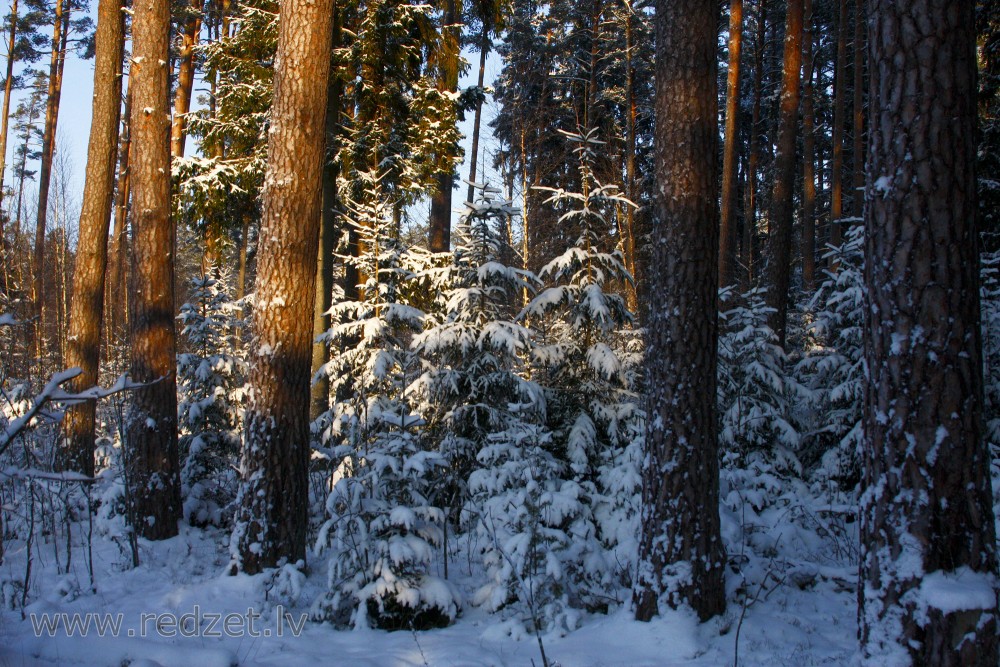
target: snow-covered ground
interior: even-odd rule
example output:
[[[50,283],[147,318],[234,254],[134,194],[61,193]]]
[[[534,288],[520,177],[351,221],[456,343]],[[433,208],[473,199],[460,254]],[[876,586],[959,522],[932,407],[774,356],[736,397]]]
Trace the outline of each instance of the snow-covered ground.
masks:
[[[535,636],[512,636],[500,615],[490,615],[467,604],[457,623],[443,630],[386,632],[370,629],[339,631],[328,625],[308,621],[297,637],[292,629],[326,588],[325,563],[315,558],[305,576],[227,576],[226,534],[184,527],[180,536],[161,543],[140,543],[141,566],[127,569],[128,558],[110,538],[94,537],[94,583],[91,589],[82,549],[75,550],[70,575],[58,575],[52,544],[38,548],[25,615],[17,607],[12,582],[24,577],[24,544],[10,543],[0,572],[6,606],[0,615],[0,666],[55,665],[206,667],[235,665],[486,666],[543,665]],[[702,665],[755,665],[841,665],[853,663],[856,654],[854,574],[847,568],[786,568],[779,581],[765,576],[766,585],[748,587],[749,595],[730,594],[730,608],[724,617],[702,625],[685,613],[672,613],[647,624],[633,621],[627,607],[585,618],[579,629],[565,636],[542,637],[549,664],[564,667]],[[94,624],[85,637],[68,636],[62,624],[52,634],[34,629],[46,613],[51,623],[90,613],[122,615],[118,636],[99,636]],[[193,614],[198,613],[201,635],[184,637],[172,619],[183,620],[184,634],[193,634]],[[230,613],[231,636],[217,637]],[[160,614],[161,631],[158,635],[151,615]],[[261,615],[249,627],[248,608]],[[282,636],[278,636],[276,615],[282,616]],[[739,585],[739,576],[731,575],[730,590]],[[740,600],[756,600],[745,607]]]

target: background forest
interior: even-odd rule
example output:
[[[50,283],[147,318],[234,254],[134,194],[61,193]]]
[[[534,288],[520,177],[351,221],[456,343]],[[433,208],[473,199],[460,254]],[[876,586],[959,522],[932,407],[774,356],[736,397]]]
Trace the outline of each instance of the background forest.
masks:
[[[955,228],[981,307],[971,319],[982,373],[972,392],[985,440],[940,454],[969,464],[954,487],[926,483],[944,498],[982,495],[982,567],[961,560],[898,575],[902,593],[871,597],[874,505],[863,424],[878,394],[866,373],[866,307],[871,313],[871,202],[892,188],[871,169],[874,104],[871,59],[881,3],[856,0],[736,0],[706,3],[674,25],[698,27],[687,42],[710,56],[706,144],[670,143],[658,87],[669,73],[665,43],[686,54],[652,0],[316,0],[133,1],[13,0],[2,27],[6,69],[0,131],[0,593],[0,664],[295,664],[328,659],[324,641],[352,664],[846,664],[862,655],[874,664],[997,664],[995,518],[1000,499],[1000,5],[970,2],[962,35],[978,69],[968,167],[979,178],[965,200],[979,227]],[[259,608],[265,620],[291,609],[308,615],[312,644],[40,639],[25,619],[42,612],[186,610],[193,604],[225,610]],[[710,169],[710,225],[669,239],[690,256],[711,245],[711,288],[694,317],[670,300],[662,209],[664,161],[689,149]],[[708,355],[675,397],[711,435],[691,480],[700,508],[688,515],[682,501],[654,510],[655,479],[682,465],[656,458],[664,392],[657,351],[674,345],[673,326]],[[94,110],[82,192],[75,191],[59,121],[88,101],[62,97],[65,63],[95,57]],[[985,610],[958,646],[921,654],[891,632],[931,646],[928,607],[947,613]],[[660,561],[662,543],[702,540],[679,571]],[[949,603],[920,581],[945,569]],[[941,421],[924,469],[932,469],[949,432]],[[856,604],[861,610],[863,652],[855,644]]]

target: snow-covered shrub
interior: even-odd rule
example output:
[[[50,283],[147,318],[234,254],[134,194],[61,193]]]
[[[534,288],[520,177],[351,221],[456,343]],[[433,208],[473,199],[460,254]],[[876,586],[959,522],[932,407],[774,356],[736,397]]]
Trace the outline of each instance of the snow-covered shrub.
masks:
[[[511,621],[537,627],[572,628],[576,623],[568,602],[571,573],[564,562],[582,562],[582,553],[572,557],[568,552],[593,540],[595,531],[582,509],[580,485],[569,480],[567,466],[554,455],[552,438],[545,428],[545,398],[539,385],[527,378],[525,363],[532,346],[530,330],[513,321],[523,290],[532,289],[535,277],[503,262],[513,254],[505,240],[510,218],[518,212],[494,189],[480,187],[481,195],[464,213],[455,233],[456,249],[451,266],[438,269],[441,317],[413,341],[425,363],[425,371],[415,386],[430,416],[429,432],[448,465],[438,485],[448,511],[462,510],[463,525],[471,529],[470,547],[482,556],[488,583],[476,594],[476,602],[493,611],[504,609],[516,616]]]
[[[834,484],[846,491],[852,491],[860,478],[858,451],[861,445],[861,427],[863,391],[863,346],[862,335],[864,320],[863,225],[853,225],[846,233],[846,239],[843,247],[831,249],[829,255],[838,258],[837,268],[829,273],[808,308],[810,322],[806,326],[806,343],[802,358],[795,367],[795,375],[808,392],[808,436],[803,444],[800,457],[819,482]]]
[[[329,592],[317,605],[315,615],[338,624],[373,625],[386,629],[420,628],[446,625],[456,618],[460,605],[458,593],[446,582],[428,573],[435,549],[441,547],[443,514],[432,498],[433,481],[444,462],[439,453],[427,449],[422,435],[423,419],[414,413],[409,386],[419,372],[419,360],[408,341],[422,325],[424,313],[401,302],[401,295],[412,276],[404,267],[402,248],[391,217],[391,208],[381,194],[378,175],[365,174],[367,188],[364,201],[353,204],[353,215],[363,251],[354,261],[363,280],[358,299],[333,306],[333,324],[328,334],[335,357],[325,366],[335,398],[330,413],[319,420],[326,425],[323,441],[335,460],[341,460],[341,475],[326,503],[328,517],[317,540],[317,550],[330,549]]]
[[[569,632],[575,629],[580,615],[571,599],[579,575],[589,559],[600,556],[594,553],[595,529],[591,520],[585,491],[579,483],[569,480],[565,464],[552,455],[550,434],[537,425],[523,422],[494,435],[477,456],[482,467],[472,473],[469,483],[471,493],[470,512],[477,519],[474,528],[482,544],[487,581],[476,593],[474,603],[489,610],[509,613],[530,632],[547,631]]]
[[[617,351],[615,335],[633,321],[622,296],[611,290],[612,285],[624,286],[631,280],[620,252],[606,250],[607,234],[619,209],[633,204],[618,194],[618,187],[600,184],[591,167],[603,142],[596,140],[596,131],[564,135],[575,147],[580,172],[581,192],[550,189],[548,203],[560,213],[559,224],[578,234],[575,243],[539,270],[544,286],[521,314],[537,333],[532,355],[535,380],[545,388],[548,428],[552,434],[554,450],[569,480],[577,485],[580,506],[588,521],[601,528],[595,535],[576,535],[576,540],[597,539],[587,546],[588,556],[569,565],[579,570],[571,578],[579,590],[573,592],[589,607],[606,606],[610,590],[619,582],[613,571],[630,558],[612,552],[619,546],[617,527],[623,517],[615,515],[624,507],[615,500],[623,481],[608,468],[618,462],[633,439],[639,417],[638,398],[629,388],[625,364]],[[604,521],[597,523],[594,517],[600,505]]]
[[[720,446],[723,451],[745,457],[755,451],[780,453],[793,451],[799,446],[800,436],[791,419],[792,402],[799,388],[786,371],[787,358],[767,322],[772,309],[765,305],[763,290],[753,289],[736,300],[728,288],[720,292],[720,302],[725,306],[737,301],[734,305],[720,314],[718,389],[720,424]]]
[[[179,448],[182,464],[181,475],[184,518],[195,525],[220,525],[229,519],[229,507],[235,498],[238,482],[235,471],[239,455],[246,378],[248,367],[240,352],[240,344],[236,329],[239,306],[228,298],[225,275],[220,277],[198,276],[191,280],[191,301],[182,305],[178,318],[182,325],[181,335],[186,351],[177,355]]]
[[[496,433],[504,432],[530,412],[541,414],[545,403],[538,386],[520,374],[532,342],[529,330],[513,321],[522,290],[533,288],[535,277],[528,272],[502,263],[511,253],[503,232],[518,211],[492,188],[484,188],[482,196],[466,210],[454,231],[455,251],[451,265],[428,269],[428,283],[438,286],[437,314],[424,331],[414,338],[413,349],[422,358],[424,371],[412,387],[422,401],[420,411],[428,419],[428,436],[447,462],[447,468],[439,483],[440,504],[454,520],[468,497],[468,478],[478,465],[477,456]]]

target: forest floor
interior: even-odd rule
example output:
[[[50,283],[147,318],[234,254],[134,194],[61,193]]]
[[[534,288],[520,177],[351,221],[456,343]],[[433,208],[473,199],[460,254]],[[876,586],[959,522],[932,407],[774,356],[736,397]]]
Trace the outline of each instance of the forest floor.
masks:
[[[24,579],[25,545],[10,542],[0,572],[4,608],[0,615],[0,667],[31,665],[72,665],[152,667],[227,667],[231,665],[460,666],[542,666],[537,638],[510,629],[517,626],[467,604],[457,623],[445,629],[423,631],[337,630],[326,624],[307,622],[296,637],[292,630],[326,589],[326,563],[314,557],[305,576],[291,570],[253,577],[227,575],[227,534],[183,526],[180,536],[160,543],[139,542],[140,567],[131,568],[127,547],[106,536],[93,537],[94,582],[91,587],[83,539],[66,574],[64,547],[58,565],[55,544],[36,544],[27,604],[21,612],[16,582]],[[543,636],[544,649],[551,667],[705,665],[845,665],[856,661],[854,568],[784,561],[780,569],[773,558],[744,560],[743,575],[729,571],[729,609],[723,617],[700,625],[687,613],[675,612],[646,624],[633,621],[627,607],[584,617],[578,629],[568,634]],[[71,623],[74,615],[92,623],[86,636],[69,636],[64,625],[46,630],[40,623]],[[107,614],[122,623],[116,633],[107,628],[100,637],[95,624]],[[459,578],[467,565],[458,558],[452,565],[452,579]],[[183,636],[177,622],[191,635],[197,614],[200,636]],[[212,636],[223,632],[228,613],[230,636]],[[250,626],[248,608],[261,615]],[[280,637],[277,618],[283,618]]]

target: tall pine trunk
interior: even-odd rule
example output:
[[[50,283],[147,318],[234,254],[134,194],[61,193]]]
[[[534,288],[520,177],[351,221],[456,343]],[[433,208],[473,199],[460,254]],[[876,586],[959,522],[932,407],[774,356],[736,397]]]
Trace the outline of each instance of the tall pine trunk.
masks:
[[[473,202],[475,189],[472,184],[476,182],[477,174],[481,128],[483,100],[479,99],[476,104],[470,155],[469,182],[467,197],[468,202]],[[484,26],[480,39],[480,56],[477,85],[480,90],[484,89],[486,64],[491,45],[489,34]]]
[[[0,119],[0,184],[4,181],[5,172],[11,98],[13,87],[13,72],[15,60],[14,48],[16,44],[18,12],[18,0],[13,0],[10,15],[10,25],[7,43],[7,57],[5,77],[4,94]],[[0,241],[2,253],[0,257],[0,273],[6,276],[6,259],[7,250],[6,237],[2,225],[2,216],[0,216]],[[0,204],[2,204],[4,188],[0,187]]]
[[[806,291],[811,292],[815,287],[816,257],[816,240],[815,208],[816,196],[815,113],[813,90],[813,80],[815,74],[813,20],[813,0],[804,0],[804,24],[803,63],[805,70],[803,76],[802,110],[803,122],[803,152],[802,243],[801,248],[802,260],[803,282]]]
[[[761,147],[761,112],[763,92],[763,76],[766,27],[766,12],[767,0],[758,0],[757,20],[754,38],[753,100],[750,135],[750,147],[748,159],[747,203],[745,208],[741,259],[744,266],[742,290],[747,291],[752,283],[758,279],[758,271],[756,265],[756,248],[757,222],[759,206],[759,171]]]
[[[61,94],[61,72],[64,64],[69,12],[66,0],[56,0],[53,27],[52,50],[48,79],[48,90],[40,162],[35,237],[32,264],[32,300],[35,322],[32,328],[34,353],[38,357],[42,357],[44,285],[44,263],[49,193]]]
[[[130,373],[133,380],[150,384],[134,391],[126,426],[126,467],[131,525],[138,534],[151,540],[176,536],[181,512],[177,441],[176,350],[174,284],[175,231],[171,217],[168,87],[168,58],[170,19],[169,0],[137,0],[134,6],[132,82],[134,101],[131,120],[132,144],[132,243],[129,299]]]
[[[128,329],[126,274],[128,239],[128,217],[131,185],[130,168],[131,142],[131,115],[133,95],[133,87],[129,82],[125,100],[118,159],[118,169],[114,208],[114,217],[115,223],[109,260],[110,264],[108,279],[108,342],[115,341],[120,337],[124,337]]]
[[[648,341],[646,365],[647,391],[647,422],[642,497],[642,533],[633,601],[637,620],[647,621],[657,613],[661,601],[672,607],[690,605],[703,620],[725,609],[724,571],[725,561],[720,532],[718,457],[716,422],[718,208],[716,45],[718,34],[718,3],[714,0],[658,0],[656,7],[656,126],[654,141],[657,194],[649,276]]]
[[[429,249],[433,252],[447,252],[450,247],[450,234],[454,179],[453,152],[437,156],[439,173],[436,178],[436,189],[432,196],[429,224]],[[458,0],[446,0],[443,21],[440,63],[441,71],[439,89],[448,93],[457,92],[459,76],[461,30]]]
[[[796,158],[796,141],[801,85],[802,51],[804,9],[803,0],[788,0],[783,60],[783,72],[779,104],[779,122],[772,195],[769,212],[769,229],[767,268],[768,281],[767,302],[774,311],[770,318],[770,325],[783,347],[786,339],[788,300],[791,271],[791,249]]]
[[[124,42],[124,14],[119,0],[101,0],[98,10],[92,119],[73,283],[66,365],[80,367],[82,371],[71,383],[72,390],[80,391],[97,384],[108,251],[108,233],[113,200],[121,107],[122,65]],[[89,401],[70,408],[64,420],[64,454],[67,468],[92,476],[94,471],[94,402]]]
[[[998,663],[996,545],[988,447],[983,437],[983,388],[980,319],[976,176],[976,66],[973,0],[930,0],[920,3],[871,0],[869,19],[870,102],[871,107],[865,217],[866,285],[864,344],[868,378],[864,392],[863,494],[861,502],[860,631],[864,656],[870,665],[909,664],[942,667],[995,667]]]
[[[251,400],[246,412],[238,510],[231,548],[239,569],[254,574],[285,559],[292,563],[305,558],[308,492],[309,431],[308,427],[312,316],[314,311],[323,160],[326,146],[325,127],[332,34],[333,0],[287,0],[281,7],[267,167],[263,195],[250,370]]]
[[[721,201],[721,218],[718,278],[720,288],[733,284],[735,270],[737,179],[739,138],[738,121],[740,106],[740,67],[742,44],[743,0],[731,0],[729,27],[729,52],[727,82],[725,128]]]
[[[310,395],[310,421],[314,420],[329,408],[330,383],[326,374],[319,371],[329,360],[329,345],[317,339],[331,327],[331,317],[328,313],[331,306],[334,283],[334,264],[340,207],[337,181],[339,174],[339,143],[337,137],[343,102],[343,82],[340,76],[332,75],[329,82],[325,127],[326,135],[326,150],[322,178],[322,207],[317,264],[315,308],[313,319],[313,339],[311,369],[313,380]],[[338,48],[341,42],[341,15],[338,11],[334,17],[332,50]]]
[[[864,163],[864,97],[863,93],[864,67],[864,47],[863,28],[864,0],[855,0],[855,13],[853,46],[854,50],[853,75],[853,135],[852,158],[853,162],[852,205],[852,217],[859,219],[863,216]]]
[[[844,169],[843,150],[844,138],[846,83],[847,15],[847,0],[839,0],[839,7],[837,29],[837,51],[835,67],[833,126],[832,131],[831,200],[828,241],[833,246],[838,247],[842,244],[843,194],[843,175]],[[830,257],[830,268],[834,269],[837,265],[836,258]]]
[[[192,0],[189,6],[185,8],[188,14],[183,24],[184,30],[181,35],[177,81],[174,99],[174,110],[170,133],[170,151],[173,158],[183,157],[185,149],[187,130],[187,114],[189,114],[195,74],[194,50],[197,45],[202,25],[204,11],[202,0]]]

